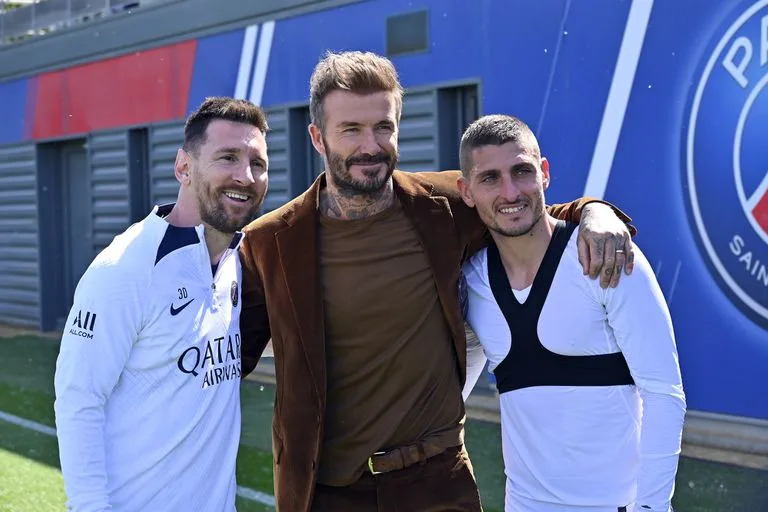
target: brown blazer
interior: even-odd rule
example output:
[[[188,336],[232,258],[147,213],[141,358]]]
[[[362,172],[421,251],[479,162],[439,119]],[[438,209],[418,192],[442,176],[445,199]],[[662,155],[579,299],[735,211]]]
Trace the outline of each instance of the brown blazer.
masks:
[[[243,375],[252,371],[271,336],[273,344],[277,385],[272,431],[275,493],[278,510],[289,512],[310,511],[322,441],[326,395],[326,376],[323,303],[321,295],[318,254],[318,200],[325,178],[322,174],[306,192],[280,208],[261,217],[246,227],[241,252],[243,271],[241,325]],[[457,190],[458,171],[415,173],[395,171],[393,175],[395,193],[407,217],[411,220],[424,247],[433,272],[444,315],[451,332],[461,379],[465,380],[466,344],[457,290],[461,264],[467,256],[482,246],[486,231],[475,212],[463,203]],[[577,220],[580,208],[589,201],[582,200],[549,210],[555,216]]]

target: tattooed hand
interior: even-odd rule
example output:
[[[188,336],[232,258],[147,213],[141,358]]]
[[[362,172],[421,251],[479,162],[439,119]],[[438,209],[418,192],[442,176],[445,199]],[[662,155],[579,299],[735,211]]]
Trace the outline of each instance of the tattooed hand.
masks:
[[[584,207],[579,228],[578,246],[579,260],[582,265],[584,274],[588,274],[593,278],[600,276],[600,285],[604,288],[608,286],[617,287],[622,269],[627,275],[631,274],[634,264],[634,257],[631,239],[628,228],[615,214],[609,206],[599,203],[590,203]]]

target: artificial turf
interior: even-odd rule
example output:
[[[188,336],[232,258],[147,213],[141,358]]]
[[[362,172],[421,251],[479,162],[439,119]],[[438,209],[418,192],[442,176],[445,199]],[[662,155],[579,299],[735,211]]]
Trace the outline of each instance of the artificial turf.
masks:
[[[40,512],[64,510],[65,497],[62,477],[59,469],[57,444],[54,437],[0,420],[0,512]],[[48,426],[54,426],[53,401],[53,376],[59,340],[35,336],[0,337],[0,411]],[[676,512],[768,512],[768,472],[681,457],[674,503]],[[271,418],[275,389],[271,386],[245,381],[242,388],[243,428],[237,466],[238,485],[272,494]],[[504,478],[500,444],[499,425],[469,420],[466,427],[466,442],[487,512],[501,512],[503,507]],[[237,510],[243,512],[262,512],[271,509],[259,503],[238,497]]]

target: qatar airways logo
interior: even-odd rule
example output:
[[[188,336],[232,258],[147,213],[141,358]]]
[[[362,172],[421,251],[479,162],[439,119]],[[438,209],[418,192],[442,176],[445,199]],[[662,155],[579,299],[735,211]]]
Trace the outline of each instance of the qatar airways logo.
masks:
[[[197,346],[192,346],[183,351],[177,361],[178,369],[183,373],[196,378],[203,374],[201,386],[202,389],[217,385],[222,382],[234,379],[240,379],[241,373],[241,347],[240,334],[217,337],[207,340],[202,348]]]
[[[706,63],[697,85],[690,112],[686,137],[685,166],[691,211],[701,247],[721,287],[739,308],[757,324],[768,325],[768,130],[765,125],[768,118],[768,0],[759,0],[742,12],[733,12],[732,23],[722,32],[714,35],[711,44],[714,49],[706,57]]]

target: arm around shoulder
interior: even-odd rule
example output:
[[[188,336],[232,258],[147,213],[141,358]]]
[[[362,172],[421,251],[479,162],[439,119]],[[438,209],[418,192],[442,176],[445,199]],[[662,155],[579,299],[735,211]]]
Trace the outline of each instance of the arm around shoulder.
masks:
[[[549,205],[547,208],[548,213],[552,216],[559,219],[579,223],[585,210],[585,207],[591,204],[601,204],[610,208],[618,219],[622,221],[626,225],[632,236],[636,236],[637,230],[631,223],[633,219],[619,208],[611,203],[606,201],[590,197],[582,197],[566,203]]]
[[[467,400],[475,386],[484,368],[487,361],[482,345],[476,334],[465,321],[464,327],[467,344],[467,361],[466,380],[462,394],[465,401]]]
[[[254,370],[271,336],[266,300],[262,278],[259,270],[255,244],[252,236],[247,232],[240,249],[243,279],[242,288],[242,296],[243,302],[240,317],[240,329],[242,340],[242,378]]]
[[[603,288],[618,286],[622,270],[630,275],[634,267],[634,255],[630,237],[636,234],[636,229],[629,223],[631,219],[620,210],[609,203],[590,198],[581,198],[569,203],[551,206],[548,210],[551,215],[557,218],[579,223],[579,237],[578,241],[579,259],[584,273],[594,278],[600,276],[600,283]]]

